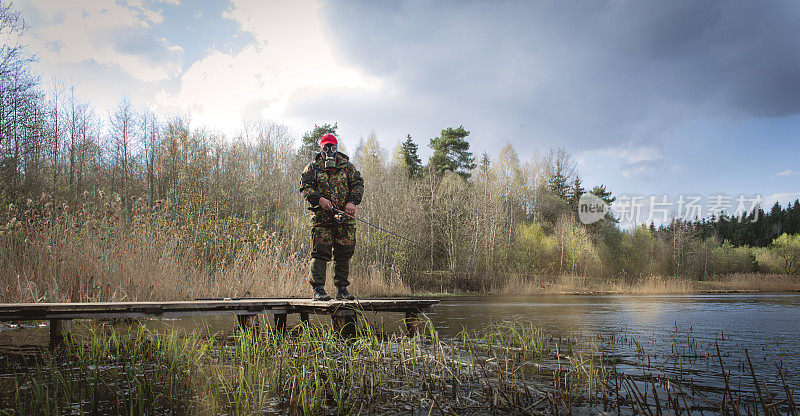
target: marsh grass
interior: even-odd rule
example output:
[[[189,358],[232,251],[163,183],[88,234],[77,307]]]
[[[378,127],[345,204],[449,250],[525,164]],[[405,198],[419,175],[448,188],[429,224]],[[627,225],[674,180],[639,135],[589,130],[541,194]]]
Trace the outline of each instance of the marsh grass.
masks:
[[[528,325],[506,324],[489,327],[483,334],[462,334],[454,339],[442,340],[428,321],[420,336],[413,338],[379,334],[368,324],[361,325],[355,339],[342,339],[328,327],[304,324],[287,339],[267,329],[260,331],[242,330],[229,339],[204,338],[195,333],[185,336],[153,332],[142,327],[125,330],[93,325],[85,336],[72,336],[63,351],[55,355],[46,353],[21,359],[5,356],[3,385],[12,386],[0,393],[0,406],[6,414],[168,414],[356,414],[387,413],[448,414],[474,412],[526,413],[548,396],[539,386],[552,374],[537,364],[550,353],[541,330]],[[571,375],[557,378],[569,384],[568,395],[576,402],[585,389],[587,369],[581,364],[563,371]]]

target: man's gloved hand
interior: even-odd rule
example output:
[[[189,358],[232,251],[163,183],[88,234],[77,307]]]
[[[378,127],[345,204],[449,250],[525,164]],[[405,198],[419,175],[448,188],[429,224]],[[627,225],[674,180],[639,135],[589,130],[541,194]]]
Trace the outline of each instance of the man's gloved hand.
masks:
[[[324,210],[331,211],[333,207],[332,206],[331,202],[327,199],[323,197],[320,197],[319,202],[319,204]]]
[[[350,216],[354,216],[355,214],[355,206],[352,202],[348,202],[345,207],[345,213]]]

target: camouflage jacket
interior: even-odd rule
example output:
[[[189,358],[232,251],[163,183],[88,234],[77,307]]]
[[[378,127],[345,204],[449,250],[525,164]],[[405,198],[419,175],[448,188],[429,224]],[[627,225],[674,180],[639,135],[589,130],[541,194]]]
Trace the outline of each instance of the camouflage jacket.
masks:
[[[340,152],[336,152],[336,168],[328,169],[324,167],[324,162],[321,152],[317,154],[312,162],[308,164],[302,172],[300,192],[310,205],[309,209],[314,213],[312,221],[313,225],[331,225],[335,224],[332,213],[323,209],[319,205],[320,196],[329,200],[336,209],[343,210],[348,202],[358,205],[362,200],[364,189],[363,177],[353,164],[349,162],[349,157]],[[354,222],[351,218],[348,223]]]

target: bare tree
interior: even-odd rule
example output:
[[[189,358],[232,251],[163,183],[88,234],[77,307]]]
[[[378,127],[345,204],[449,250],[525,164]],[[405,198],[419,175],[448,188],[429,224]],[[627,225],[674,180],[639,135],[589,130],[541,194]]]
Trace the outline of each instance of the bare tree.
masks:
[[[142,142],[143,156],[145,164],[145,177],[146,177],[149,200],[151,207],[157,199],[156,190],[156,165],[157,155],[160,139],[160,128],[159,121],[156,115],[152,110],[146,109],[141,113],[141,125],[142,133],[140,137]]]
[[[113,143],[114,161],[114,168],[118,169],[119,177],[119,193],[126,209],[130,208],[131,169],[132,159],[133,145],[135,141],[135,111],[131,103],[127,98],[123,98],[116,108],[110,116],[110,142]]]

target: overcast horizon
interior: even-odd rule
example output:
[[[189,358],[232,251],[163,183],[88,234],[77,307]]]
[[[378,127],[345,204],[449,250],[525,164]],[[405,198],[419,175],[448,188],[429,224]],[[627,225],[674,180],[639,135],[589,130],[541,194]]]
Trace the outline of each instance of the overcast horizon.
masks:
[[[631,1],[373,2],[303,1],[283,2],[248,0],[185,2],[177,1],[73,1],[68,3],[29,0],[14,2],[30,26],[26,38],[46,87],[53,76],[75,84],[79,95],[105,113],[126,96],[137,106],[148,106],[162,113],[189,112],[194,126],[234,135],[245,117],[259,117],[287,125],[299,134],[318,124],[338,122],[342,142],[351,150],[359,139],[374,131],[384,148],[390,151],[410,133],[426,158],[428,141],[446,127],[464,125],[475,156],[485,151],[494,156],[509,142],[524,161],[553,147],[562,147],[574,156],[586,187],[604,184],[617,195],[703,194],[763,195],[767,210],[775,199],[784,204],[800,197],[800,25],[800,3],[790,1],[758,2]]]

